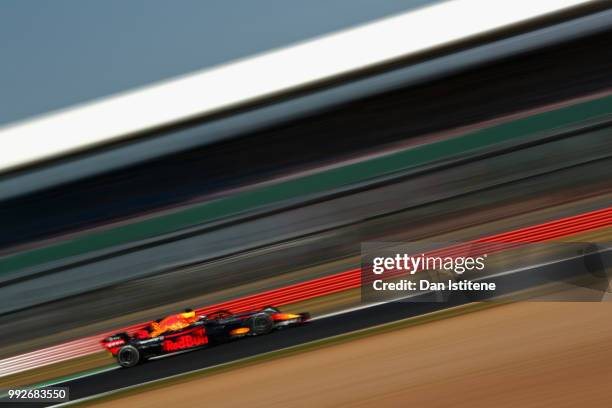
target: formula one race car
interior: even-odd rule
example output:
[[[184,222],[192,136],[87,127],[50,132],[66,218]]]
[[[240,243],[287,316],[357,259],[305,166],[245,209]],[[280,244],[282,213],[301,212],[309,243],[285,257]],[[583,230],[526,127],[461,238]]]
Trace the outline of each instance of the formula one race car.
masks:
[[[132,367],[153,357],[179,351],[195,349],[222,343],[249,336],[263,335],[282,328],[301,325],[310,319],[309,313],[292,314],[280,312],[277,308],[269,306],[257,311],[234,314],[227,310],[221,310],[202,316],[197,316],[193,310],[187,309],[182,313],[168,316],[150,323],[131,334],[124,332],[114,334],[101,341],[103,347],[111,353],[122,367]]]

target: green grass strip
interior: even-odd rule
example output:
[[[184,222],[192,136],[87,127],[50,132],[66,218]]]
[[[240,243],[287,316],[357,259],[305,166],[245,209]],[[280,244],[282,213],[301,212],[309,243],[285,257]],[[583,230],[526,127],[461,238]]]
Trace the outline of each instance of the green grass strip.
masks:
[[[102,231],[92,233],[49,246],[30,250],[0,258],[0,273],[4,273],[145,239],[173,232],[182,229],[236,215],[272,204],[294,198],[322,192],[422,166],[426,164],[475,151],[500,143],[531,136],[540,132],[568,127],[612,113],[612,97],[608,96],[469,133],[446,140],[420,146],[362,162],[356,163],[268,186],[196,205],[186,209]]]

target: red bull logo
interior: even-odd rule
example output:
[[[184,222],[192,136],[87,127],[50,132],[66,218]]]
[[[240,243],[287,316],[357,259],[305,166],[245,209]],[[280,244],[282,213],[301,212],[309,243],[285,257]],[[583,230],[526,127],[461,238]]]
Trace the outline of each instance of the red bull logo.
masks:
[[[204,335],[204,331],[201,329],[198,331],[178,337],[177,336],[176,340],[171,339],[167,339],[163,341],[162,345],[162,349],[168,352],[181,350],[189,348],[201,346],[207,344],[208,341],[207,336]]]

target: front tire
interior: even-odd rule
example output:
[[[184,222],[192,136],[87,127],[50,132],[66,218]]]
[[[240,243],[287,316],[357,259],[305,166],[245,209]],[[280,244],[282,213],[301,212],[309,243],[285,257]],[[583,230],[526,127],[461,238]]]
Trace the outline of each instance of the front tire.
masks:
[[[125,368],[129,368],[137,365],[144,360],[142,355],[139,350],[135,347],[131,345],[126,345],[119,350],[116,357],[119,365]]]

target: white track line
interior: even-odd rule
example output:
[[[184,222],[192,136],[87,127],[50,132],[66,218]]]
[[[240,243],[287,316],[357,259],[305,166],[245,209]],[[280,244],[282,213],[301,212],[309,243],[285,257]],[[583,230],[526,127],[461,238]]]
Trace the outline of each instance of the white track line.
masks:
[[[332,336],[307,342],[251,356],[211,366],[193,370],[141,383],[132,385],[94,395],[71,401],[64,402],[53,406],[53,408],[62,407],[78,404],[111,395],[128,390],[173,379],[199,372],[203,372],[214,369],[246,361],[255,357],[260,357],[288,350],[294,349],[303,345],[327,339],[331,339],[353,333],[357,333],[383,326],[394,322],[385,323]],[[405,320],[437,313],[439,311],[434,311],[415,316],[400,320]]]
[[[361,310],[385,304],[404,300],[426,294],[436,292],[431,290],[429,291],[423,291],[415,292],[405,296],[402,296],[386,301],[364,304],[350,308],[318,316],[310,320],[313,321]],[[513,274],[525,271],[531,269],[538,268],[576,259],[584,256],[580,254],[574,256],[561,259],[527,266],[497,273],[473,279],[473,281],[479,281]]]
[[[377,306],[394,301],[401,301],[422,294],[426,292],[419,292],[395,298],[389,301],[364,304],[314,317],[310,321],[314,321],[336,316]],[[0,372],[4,369],[9,376],[12,372],[8,373],[11,364],[15,363],[18,359],[22,364],[26,363],[34,365],[40,363],[41,359],[41,350],[29,353],[0,361]],[[539,264],[524,267],[502,272],[490,276],[474,279],[476,281],[516,273],[530,269],[549,265],[574,259],[582,255],[576,255],[576,256]],[[73,351],[74,345],[72,342],[66,344],[66,350],[62,352],[67,354],[74,355]],[[56,356],[57,350],[54,346],[48,349]],[[160,356],[159,358],[175,355],[176,353],[165,356]],[[49,358],[43,355],[42,360]],[[85,373],[85,377],[91,375]],[[83,377],[74,377],[76,379]]]
[[[108,367],[102,368],[85,373],[81,375],[68,376],[63,378],[59,378],[51,381],[38,384],[33,387],[37,388],[49,387],[51,386],[69,381],[80,379],[107,372],[116,370],[122,368],[118,365],[114,365]]]
[[[141,383],[98,394],[83,398],[55,405],[52,407],[60,407],[67,406],[114,394],[119,392],[154,383],[159,382],[189,374],[199,372],[232,364],[254,357],[254,356],[244,358],[208,367],[198,369],[162,378]],[[385,302],[379,302],[361,305],[312,318],[311,321],[315,321],[377,306],[388,303],[404,300],[413,297],[432,292],[420,292],[401,297]],[[542,267],[575,259],[584,256],[580,254],[574,256],[561,259],[518,268],[479,278],[473,280],[476,281],[522,272],[530,269]],[[299,345],[296,345],[281,349],[259,354],[256,356],[262,356],[284,350],[290,349]],[[349,333],[357,332],[375,327],[381,325],[377,325],[353,331]],[[439,312],[435,311],[412,317],[425,316],[429,314]],[[74,379],[83,378],[94,374],[89,373],[81,377],[74,377]],[[330,338],[346,334],[342,334],[329,337]],[[390,322],[382,324],[382,325],[390,323]],[[324,340],[318,339],[314,341]]]

